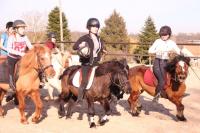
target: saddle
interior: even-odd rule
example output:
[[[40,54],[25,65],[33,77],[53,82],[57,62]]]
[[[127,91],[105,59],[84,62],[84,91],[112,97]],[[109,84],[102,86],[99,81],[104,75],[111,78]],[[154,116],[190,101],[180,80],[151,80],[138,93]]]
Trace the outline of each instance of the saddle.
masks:
[[[157,80],[152,70],[150,69],[152,68],[149,68],[145,71],[144,76],[144,83],[150,86],[155,87],[157,84]]]
[[[74,74],[72,80],[72,85],[78,88],[80,87],[82,79],[82,71],[80,67]],[[92,68],[89,72],[87,79],[89,80],[87,85],[86,89],[89,89],[92,85],[95,74],[95,69],[96,71],[97,66],[93,67]]]

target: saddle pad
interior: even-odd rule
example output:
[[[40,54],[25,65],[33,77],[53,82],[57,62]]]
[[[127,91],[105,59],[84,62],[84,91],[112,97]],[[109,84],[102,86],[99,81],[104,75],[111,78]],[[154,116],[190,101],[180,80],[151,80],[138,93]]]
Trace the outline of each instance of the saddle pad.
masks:
[[[82,80],[80,80],[81,76],[80,78],[81,74],[80,71],[77,71],[74,76],[73,81],[72,79],[72,83],[75,87],[79,88],[81,83],[80,81]],[[89,89],[91,86],[93,82],[94,77],[96,68],[98,67],[96,66],[92,68],[92,71],[88,79],[89,79],[89,81],[87,85],[86,89]]]
[[[146,84],[153,87],[157,84],[155,84],[156,80],[156,79],[151,69],[150,68],[146,70],[144,76],[144,80],[145,84]]]

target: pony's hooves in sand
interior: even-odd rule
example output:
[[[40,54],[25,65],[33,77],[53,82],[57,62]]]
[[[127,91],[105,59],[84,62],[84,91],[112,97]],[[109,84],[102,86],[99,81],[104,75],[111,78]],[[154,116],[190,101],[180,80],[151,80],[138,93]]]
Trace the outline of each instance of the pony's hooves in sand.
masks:
[[[65,116],[65,114],[66,116],[65,111],[58,111],[58,115],[60,119],[61,118]]]
[[[136,111],[135,113],[132,113],[132,116],[139,116],[139,112]]]
[[[184,116],[180,116],[176,115],[177,119],[180,121],[187,121],[187,120]]]
[[[21,120],[21,123],[25,125],[28,125],[30,123],[26,120]]]
[[[96,126],[96,125],[93,121],[90,125],[90,128],[95,128]]]
[[[110,120],[107,119],[105,120],[100,120],[99,123],[101,126],[105,125],[105,123],[106,123]]]
[[[141,105],[137,107],[137,111],[141,112],[142,109],[142,105]]]
[[[39,122],[39,118],[33,117],[32,120],[33,123],[36,124]]]

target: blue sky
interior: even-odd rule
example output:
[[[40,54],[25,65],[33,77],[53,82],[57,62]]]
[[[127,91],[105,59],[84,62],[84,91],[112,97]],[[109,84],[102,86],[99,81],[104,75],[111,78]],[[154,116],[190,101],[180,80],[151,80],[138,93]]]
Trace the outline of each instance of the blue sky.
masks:
[[[174,33],[184,32],[187,33],[196,32],[200,32],[200,0],[61,0],[62,4],[62,9],[66,16],[68,20],[69,28],[72,31],[86,31],[85,26],[86,22],[88,18],[93,17],[99,18],[102,26],[104,26],[104,20],[108,18],[112,13],[114,9],[124,18],[128,32],[129,33],[139,33],[144,25],[144,23],[148,16],[152,17],[158,30],[162,25],[170,25]],[[58,4],[58,0],[1,0],[0,11],[0,30],[3,30],[7,21],[11,20],[20,19],[24,13],[29,12],[39,12],[48,15],[49,12]]]

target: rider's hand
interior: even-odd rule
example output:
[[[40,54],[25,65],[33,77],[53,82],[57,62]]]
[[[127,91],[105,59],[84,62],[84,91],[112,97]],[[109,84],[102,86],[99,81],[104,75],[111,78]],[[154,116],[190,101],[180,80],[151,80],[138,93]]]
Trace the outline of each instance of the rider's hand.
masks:
[[[81,48],[85,47],[86,43],[85,45],[86,42],[83,42],[79,44],[79,48]]]

